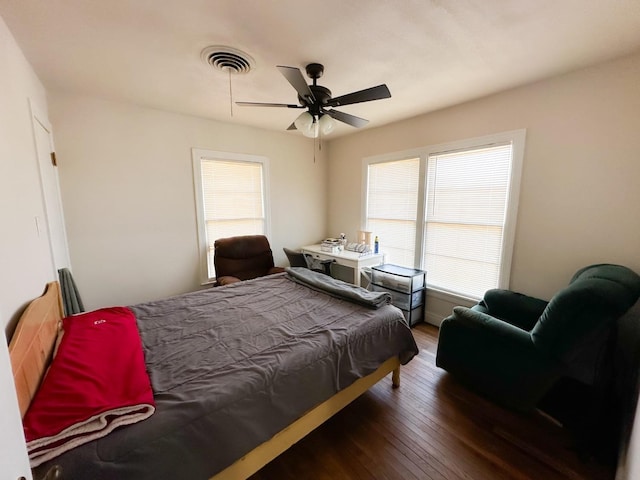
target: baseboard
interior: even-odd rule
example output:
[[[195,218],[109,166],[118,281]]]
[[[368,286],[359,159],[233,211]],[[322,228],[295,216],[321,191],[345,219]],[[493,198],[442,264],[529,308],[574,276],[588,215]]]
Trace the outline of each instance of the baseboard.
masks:
[[[424,321],[439,328],[444,318],[440,315],[432,312],[426,312],[425,314]]]

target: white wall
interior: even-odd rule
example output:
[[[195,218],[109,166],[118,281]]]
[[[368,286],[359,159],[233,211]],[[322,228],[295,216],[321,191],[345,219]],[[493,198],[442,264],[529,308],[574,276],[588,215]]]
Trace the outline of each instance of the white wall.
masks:
[[[0,331],[0,386],[2,392],[0,396],[0,406],[2,410],[0,417],[0,464],[2,468],[1,478],[12,479],[23,477],[31,479],[29,465],[18,404],[14,386],[6,339],[4,333]]]
[[[87,308],[118,304],[127,305],[189,291],[199,288],[199,266],[191,151],[191,147],[267,156],[270,160],[271,224],[270,241],[277,265],[288,265],[281,247],[297,247],[320,240],[326,232],[326,178],[328,166],[325,149],[313,160],[313,142],[301,136],[233,125],[121,103],[61,93],[50,92],[50,115],[54,128],[62,194],[74,277]]]
[[[526,128],[527,134],[511,281],[511,289],[548,299],[567,282],[579,267],[601,262],[621,263],[640,273],[640,216],[638,209],[640,194],[640,55],[636,55],[506,92],[451,108],[335,140],[331,144],[329,184],[329,231],[344,231],[353,236],[360,226],[361,162],[364,157],[505,131]]]
[[[46,220],[41,193],[38,167],[30,113],[29,99],[46,115],[47,109],[45,90],[0,17],[0,121],[0,250],[0,264],[2,268],[0,279],[0,322],[5,329],[11,330],[14,322],[26,302],[42,294],[46,283],[55,278],[46,228]],[[40,225],[40,235],[36,226],[36,218]]]
[[[12,331],[14,324],[26,303],[41,294],[46,283],[55,277],[48,241],[44,209],[41,194],[29,105],[29,98],[41,111],[46,112],[46,99],[44,89],[0,16],[0,136],[0,264],[2,268],[0,279],[0,324],[3,330],[0,339],[0,460],[3,478],[31,478],[7,348],[7,341],[4,335],[5,331]],[[42,228],[39,236],[36,228],[36,217]]]

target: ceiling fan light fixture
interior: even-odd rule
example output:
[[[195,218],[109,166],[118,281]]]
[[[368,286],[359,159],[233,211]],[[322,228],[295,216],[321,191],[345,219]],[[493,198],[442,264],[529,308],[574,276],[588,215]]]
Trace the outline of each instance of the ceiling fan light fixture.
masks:
[[[312,123],[305,129],[301,130],[304,136],[308,137],[309,138],[318,138],[319,134],[319,126],[318,122],[314,118]]]
[[[308,112],[302,112],[295,121],[294,124],[297,129],[302,132],[304,136],[314,138],[318,136],[318,124],[313,116]]]
[[[323,135],[328,135],[334,130],[335,126],[335,121],[331,116],[327,114],[323,114],[318,121],[320,130]]]
[[[308,133],[308,134],[305,135],[311,138],[318,138],[319,134],[319,125],[318,121],[314,119],[314,121],[311,126]]]
[[[323,114],[318,118],[308,112],[302,112],[294,122],[296,129],[302,132],[304,136],[311,138],[318,138],[321,132],[323,136],[332,132],[335,127],[335,120],[326,114]]]

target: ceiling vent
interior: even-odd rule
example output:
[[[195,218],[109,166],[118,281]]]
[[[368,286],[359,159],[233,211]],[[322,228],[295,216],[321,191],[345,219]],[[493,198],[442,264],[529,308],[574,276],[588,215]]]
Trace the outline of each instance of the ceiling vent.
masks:
[[[202,51],[201,58],[208,64],[221,71],[239,74],[249,73],[255,66],[255,61],[251,56],[235,48],[224,46],[209,46]]]

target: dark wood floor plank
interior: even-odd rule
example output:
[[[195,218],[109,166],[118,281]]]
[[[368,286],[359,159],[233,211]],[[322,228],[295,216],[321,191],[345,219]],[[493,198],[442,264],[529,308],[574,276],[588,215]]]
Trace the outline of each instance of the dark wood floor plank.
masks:
[[[580,460],[574,450],[574,441],[568,432],[539,413],[521,414],[506,410],[469,390],[434,365],[439,329],[425,324],[420,324],[412,329],[421,353],[403,368],[400,389],[392,389],[389,378],[384,379],[334,417],[255,474],[251,480],[337,479],[352,480],[486,480],[534,479],[551,480],[573,479],[614,480],[614,467]]]
[[[437,479],[452,479],[452,472],[446,468],[439,459],[437,453],[432,450],[423,448],[421,444],[416,442],[411,430],[407,429],[407,425],[403,423],[404,419],[399,414],[389,415],[389,408],[382,408],[378,399],[372,397],[375,393],[371,392],[363,396],[357,408],[360,416],[366,415],[363,421],[371,423],[377,435],[383,436],[396,445],[407,459],[415,463],[428,478]],[[374,415],[378,418],[383,415],[383,419],[377,420]],[[370,405],[362,405],[368,401]]]
[[[340,478],[350,478],[360,480],[370,480],[376,478],[366,467],[366,460],[363,462],[364,455],[362,451],[355,448],[351,441],[343,436],[343,430],[339,422],[329,422],[319,429],[318,434],[309,435],[307,443],[311,449],[317,452],[322,452],[321,462],[334,462],[341,465],[345,472]]]
[[[417,452],[425,452],[432,459],[434,468],[438,468],[446,478],[467,478],[472,479],[479,478],[480,474],[490,468],[485,458],[478,456],[473,450],[467,449],[466,445],[444,428],[434,424],[427,413],[418,406],[408,406],[404,403],[402,409],[388,410],[388,414],[397,420],[398,425],[412,438],[408,443],[413,445],[413,449]],[[416,416],[421,416],[426,420],[422,423],[415,418],[408,418],[406,413],[402,413],[409,408],[416,411]],[[496,473],[493,478],[497,480],[512,478],[510,476],[500,475]]]
[[[363,415],[363,410],[370,411],[362,408],[362,402],[359,402],[356,413],[344,412],[348,415],[343,415],[342,422],[348,428],[352,429],[355,427],[354,423],[357,422],[359,428],[357,442],[362,438],[366,438],[367,447],[374,455],[381,451],[385,452],[391,460],[390,464],[393,469],[393,477],[399,477],[409,479],[435,479],[424,472],[416,463],[409,460],[403,449],[403,445],[395,441],[388,429],[380,428],[375,419],[375,412],[370,415]]]

